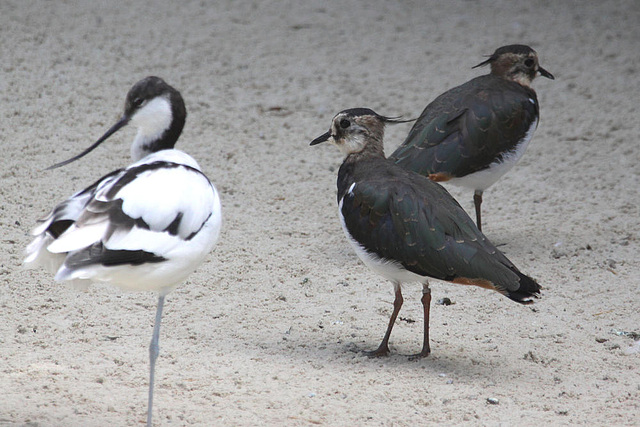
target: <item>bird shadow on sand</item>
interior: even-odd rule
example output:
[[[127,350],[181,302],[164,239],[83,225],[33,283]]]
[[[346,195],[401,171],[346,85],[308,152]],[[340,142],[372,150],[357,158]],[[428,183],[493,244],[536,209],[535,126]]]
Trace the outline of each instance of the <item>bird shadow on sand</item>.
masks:
[[[461,351],[454,345],[442,345],[437,342],[432,342],[432,352],[428,357],[413,359],[410,352],[413,348],[403,345],[401,349],[391,344],[391,353],[387,356],[370,358],[364,353],[375,348],[377,342],[357,343],[350,341],[331,342],[321,341],[327,335],[319,334],[317,338],[309,337],[290,338],[285,341],[272,341],[264,340],[252,343],[246,342],[245,351],[252,346],[261,353],[261,359],[268,358],[278,364],[293,364],[297,366],[324,367],[331,364],[333,372],[366,371],[383,370],[388,373],[395,370],[399,373],[413,370],[437,376],[445,376],[463,380],[474,380],[481,379],[493,382],[497,378],[517,378],[521,372],[516,361],[505,363],[504,357],[520,358],[514,352],[497,358],[495,352],[485,352],[480,348],[470,348],[468,353]]]
[[[551,248],[556,242],[545,227],[524,230],[501,227],[495,229],[488,225],[482,233],[502,252],[506,255],[516,257],[528,253],[537,253],[547,248]],[[513,262],[517,264],[516,260],[512,259]]]

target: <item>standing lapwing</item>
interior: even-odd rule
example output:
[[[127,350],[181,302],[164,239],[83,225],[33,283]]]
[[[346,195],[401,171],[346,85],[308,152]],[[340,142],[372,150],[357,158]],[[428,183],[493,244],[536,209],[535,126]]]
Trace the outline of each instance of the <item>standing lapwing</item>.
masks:
[[[550,79],[555,77],[539,65],[536,52],[526,45],[510,45],[498,48],[487,60],[472,68],[490,64],[491,74],[480,76],[439,96],[425,108],[402,144],[390,157],[400,166],[426,176],[437,182],[447,181],[474,190],[474,197],[477,225],[481,231],[481,206],[483,192],[514,166],[524,153],[538,124],[539,106],[535,91],[530,86],[538,73]]]
[[[43,266],[55,275],[55,280],[85,285],[93,281],[107,283],[129,290],[158,292],[159,296],[152,339],[149,349],[150,361],[147,425],[151,426],[155,365],[159,350],[158,344],[161,319],[166,294],[183,281],[202,263],[217,241],[221,226],[221,207],[217,191],[192,157],[174,148],[185,123],[186,111],[183,99],[179,92],[157,77],[148,77],[133,85],[126,98],[124,113],[120,120],[90,147],[80,154],[49,169],[67,164],[85,155],[127,124],[137,127],[138,131],[130,150],[134,163],[126,168],[111,172],[56,206],[33,231],[35,238],[27,249],[25,263]]]
[[[471,219],[451,195],[440,185],[420,175],[402,168],[384,157],[383,138],[385,124],[400,121],[379,115],[370,109],[357,108],[343,111],[335,116],[329,131],[312,141],[311,146],[329,140],[346,156],[338,172],[337,194],[341,224],[349,241],[360,258],[369,268],[393,282],[395,291],[394,309],[384,337],[379,347],[368,354],[372,356],[383,356],[389,353],[388,343],[391,331],[403,302],[401,287],[403,283],[419,282],[423,284],[424,336],[422,351],[414,357],[423,357],[429,355],[429,314],[431,297],[428,279],[433,278],[465,285],[474,285],[497,291],[517,302],[527,304],[539,295],[540,286],[531,278],[521,273],[477,228]]]

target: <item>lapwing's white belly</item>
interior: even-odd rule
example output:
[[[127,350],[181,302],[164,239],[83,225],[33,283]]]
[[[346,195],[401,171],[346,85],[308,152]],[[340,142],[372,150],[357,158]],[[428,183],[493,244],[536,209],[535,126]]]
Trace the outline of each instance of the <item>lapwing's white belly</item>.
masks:
[[[482,170],[459,178],[454,178],[448,181],[452,184],[475,190],[484,191],[496,182],[511,169],[512,169],[524,154],[530,142],[537,127],[538,121],[536,118],[532,123],[529,129],[522,139],[518,142],[513,150],[505,153],[500,161],[496,161],[490,164],[488,168]]]
[[[373,271],[398,285],[402,283],[427,283],[427,278],[406,270],[401,264],[393,260],[384,259],[371,252],[367,251],[363,246],[352,237],[348,230],[342,213],[343,199],[339,201],[339,216],[343,230],[347,239],[362,262]]]

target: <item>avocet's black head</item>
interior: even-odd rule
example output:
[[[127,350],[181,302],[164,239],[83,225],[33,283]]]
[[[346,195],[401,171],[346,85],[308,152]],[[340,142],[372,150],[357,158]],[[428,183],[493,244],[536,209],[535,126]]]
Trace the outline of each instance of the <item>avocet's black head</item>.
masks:
[[[312,141],[309,145],[315,145],[327,141],[337,146],[345,156],[356,153],[360,153],[366,149],[370,151],[384,155],[383,148],[384,126],[388,123],[404,123],[412,120],[398,120],[398,118],[393,118],[382,116],[370,109],[366,108],[354,108],[341,111],[333,118],[330,130]]]
[[[78,155],[48,168],[51,169],[66,165],[86,155],[120,129],[130,123],[137,128],[138,132],[131,147],[131,157],[136,161],[153,152],[173,148],[181,133],[186,119],[186,110],[183,99],[179,92],[159,77],[149,76],[136,83],[128,92],[125,103],[124,113],[118,121],[101,137],[94,144]]]
[[[490,64],[491,68],[491,74],[493,74],[506,79],[515,81],[525,86],[529,86],[538,73],[547,78],[554,79],[553,75],[539,65],[538,57],[536,51],[529,46],[515,44],[498,48],[487,60],[473,67],[474,68]]]

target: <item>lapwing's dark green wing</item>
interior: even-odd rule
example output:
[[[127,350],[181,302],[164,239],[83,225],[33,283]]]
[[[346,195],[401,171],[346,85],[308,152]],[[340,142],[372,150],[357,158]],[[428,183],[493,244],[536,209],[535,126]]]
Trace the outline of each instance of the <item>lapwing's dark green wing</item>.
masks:
[[[386,259],[395,260],[408,270],[417,274],[450,281],[465,279],[488,281],[505,294],[518,290],[521,274],[505,256],[500,252],[478,231],[473,222],[450,194],[439,185],[424,179],[418,179],[419,185],[407,184],[407,177],[422,178],[402,171],[391,179],[388,174],[376,173],[376,177],[360,181],[344,194],[341,211],[348,231],[366,250]]]
[[[519,84],[489,75],[476,78],[441,95],[425,108],[402,145],[389,157],[404,168],[423,175],[442,173],[451,177],[461,177],[486,168],[490,164],[515,148],[516,144],[525,136],[538,116],[538,102],[534,91]]]

